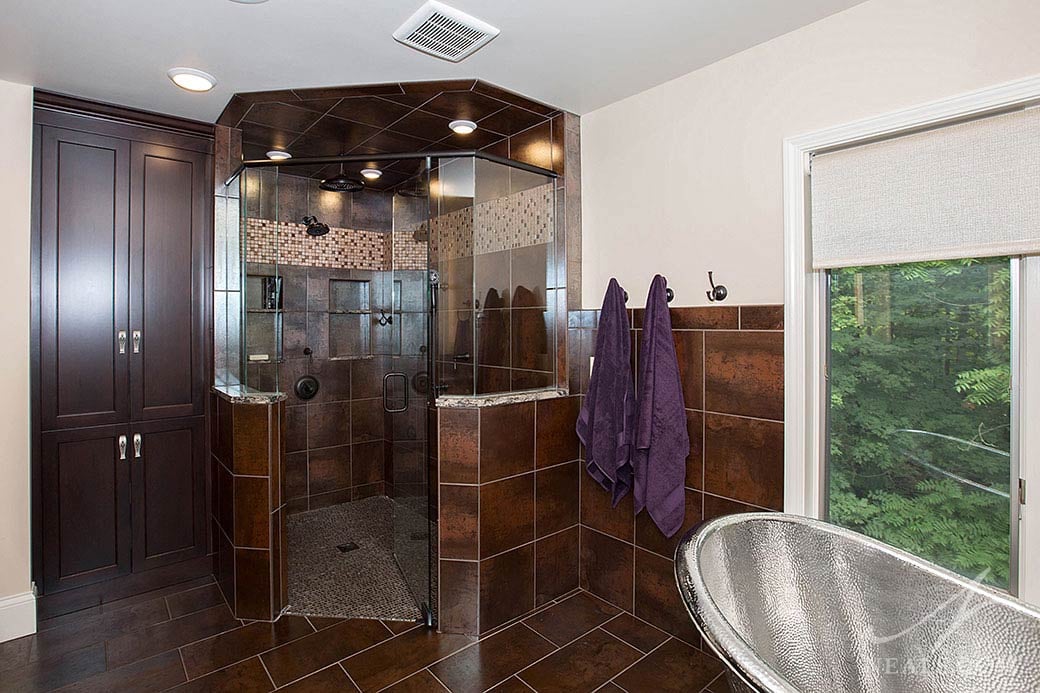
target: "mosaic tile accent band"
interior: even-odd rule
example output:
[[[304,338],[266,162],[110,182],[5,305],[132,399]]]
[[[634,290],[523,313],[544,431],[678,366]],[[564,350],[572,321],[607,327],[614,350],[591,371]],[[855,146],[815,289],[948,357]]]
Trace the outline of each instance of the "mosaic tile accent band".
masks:
[[[253,218],[247,218],[246,223],[246,262],[343,269],[388,270],[421,270],[426,268],[427,243],[415,240],[413,232],[396,232],[392,233],[332,227],[327,235],[319,237],[308,236],[304,224]]]
[[[433,249],[439,259],[453,259],[548,243],[553,241],[555,205],[553,183],[549,183],[435,217],[431,220]]]
[[[426,269],[427,245],[421,231],[408,230],[391,233],[332,227],[327,235],[319,237],[308,236],[305,224],[250,217],[246,221],[246,262],[373,270],[406,269]],[[451,259],[549,243],[553,240],[555,206],[553,184],[542,185],[435,217],[431,221],[433,249],[439,259]]]

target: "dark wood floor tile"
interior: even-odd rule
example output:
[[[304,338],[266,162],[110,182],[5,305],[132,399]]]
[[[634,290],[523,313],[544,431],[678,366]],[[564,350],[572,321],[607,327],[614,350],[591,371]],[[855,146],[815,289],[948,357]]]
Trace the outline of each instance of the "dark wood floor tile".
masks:
[[[34,646],[36,636],[31,635],[0,643],[0,673],[12,669],[24,666],[30,662],[30,655]]]
[[[348,619],[332,617],[308,616],[306,617],[310,622],[315,630],[321,630],[338,624]]]
[[[592,691],[616,675],[642,656],[642,654],[600,629],[596,629],[518,674],[523,681],[540,693],[548,693],[580,691]]]
[[[597,690],[597,693],[625,693],[624,689],[621,688],[612,682],[609,682]]]
[[[225,603],[224,598],[217,585],[213,583],[204,586],[174,594],[166,597],[171,618],[177,618],[207,608]]]
[[[537,632],[561,647],[605,622],[621,611],[617,608],[586,592],[580,592],[526,619],[524,623]]]
[[[179,654],[175,649],[130,664],[95,675],[63,689],[63,693],[110,693],[114,691],[160,691],[183,683],[186,678]]]
[[[394,634],[399,634],[412,629],[418,627],[418,623],[411,621],[393,621],[383,620],[382,623],[386,627]]]
[[[165,621],[169,619],[166,604],[162,597],[109,613],[97,613],[91,617],[70,621],[63,625],[45,630],[27,638],[25,643],[31,648],[24,663],[51,658],[143,628]],[[4,656],[0,655],[0,671],[7,669]]]
[[[37,661],[0,673],[0,691],[40,691],[51,690],[72,684],[106,671],[104,642],[97,644],[53,658]]]
[[[102,613],[101,605],[97,604],[86,608],[47,618],[39,618],[37,625],[37,632],[41,632],[58,626],[62,626],[85,619],[90,619]]]
[[[541,658],[554,651],[554,645],[520,622],[432,666],[430,671],[454,693],[479,693],[506,679]]]
[[[239,623],[233,616],[227,606],[223,604],[118,637],[107,642],[108,666],[113,668],[169,650],[238,627]]]
[[[339,664],[334,664],[299,680],[287,686],[278,689],[279,693],[329,693],[337,691],[356,693],[358,689],[349,679],[345,672]]]
[[[182,648],[185,669],[189,679],[194,679],[231,664],[257,655],[315,632],[305,617],[284,615],[274,623],[258,621]]]
[[[531,688],[515,676],[514,676],[490,689],[488,693],[531,693]]]
[[[429,629],[424,628],[412,630],[349,658],[342,665],[361,691],[375,691],[397,682],[474,642],[475,638],[463,635],[441,634]]]
[[[209,575],[155,590],[107,602],[101,604],[101,613],[107,613],[152,600],[161,597],[171,595],[215,582],[214,576]]]
[[[348,619],[340,623],[276,648],[262,656],[263,661],[275,682],[279,686],[294,681],[388,638],[391,634],[378,620]]]
[[[627,691],[658,691],[662,693],[692,691],[697,691],[710,683],[723,669],[722,663],[717,659],[701,652],[673,638],[617,677],[616,683]]]
[[[649,652],[666,640],[670,635],[628,613],[622,613],[601,626],[604,630],[618,637],[630,645],[645,653]]]
[[[724,671],[703,690],[707,693],[735,693],[729,682],[729,676],[727,671]]]
[[[216,693],[246,691],[250,693],[262,693],[274,690],[274,686],[267,674],[259,658],[254,657],[181,685],[173,689],[178,693]]]
[[[428,670],[424,669],[415,674],[383,690],[388,692],[399,693],[430,693],[436,691],[448,691]]]

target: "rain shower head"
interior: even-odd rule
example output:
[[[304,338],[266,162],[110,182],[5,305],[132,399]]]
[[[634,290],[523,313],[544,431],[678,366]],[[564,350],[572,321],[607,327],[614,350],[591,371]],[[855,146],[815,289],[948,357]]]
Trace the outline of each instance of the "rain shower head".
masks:
[[[330,232],[330,229],[328,225],[320,221],[314,216],[305,216],[302,220],[305,225],[306,223],[306,232],[310,235],[316,237],[324,236]]]
[[[322,190],[345,193],[354,193],[363,190],[365,186],[363,181],[351,178],[347,176],[341,171],[338,175],[322,180],[319,185]]]

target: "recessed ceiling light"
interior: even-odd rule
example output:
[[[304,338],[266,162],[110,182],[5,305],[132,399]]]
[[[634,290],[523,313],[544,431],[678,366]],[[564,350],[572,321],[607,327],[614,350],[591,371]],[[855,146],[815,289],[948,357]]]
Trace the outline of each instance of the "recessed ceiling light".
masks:
[[[381,177],[382,171],[378,169],[372,168],[365,168],[360,171],[361,175],[365,178],[369,180],[375,180]]]
[[[456,133],[462,135],[470,134],[478,128],[475,122],[468,120],[456,120],[449,123],[449,128]]]
[[[176,67],[169,70],[167,74],[170,79],[178,86],[186,90],[196,92],[205,92],[211,90],[216,84],[216,78],[205,72],[191,68],[181,67]]]
[[[239,4],[260,4],[266,2],[268,0],[230,0]]]
[[[271,150],[266,153],[267,158],[273,160],[283,160],[290,159],[292,155],[288,152],[283,150]]]

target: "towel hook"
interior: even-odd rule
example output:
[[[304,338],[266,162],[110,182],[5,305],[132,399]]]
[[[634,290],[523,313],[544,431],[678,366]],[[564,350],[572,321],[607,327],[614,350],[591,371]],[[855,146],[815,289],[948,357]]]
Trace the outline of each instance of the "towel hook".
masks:
[[[709,270],[708,274],[711,290],[705,292],[710,302],[723,301],[728,296],[728,291],[724,285],[715,285],[713,278],[713,272]]]

